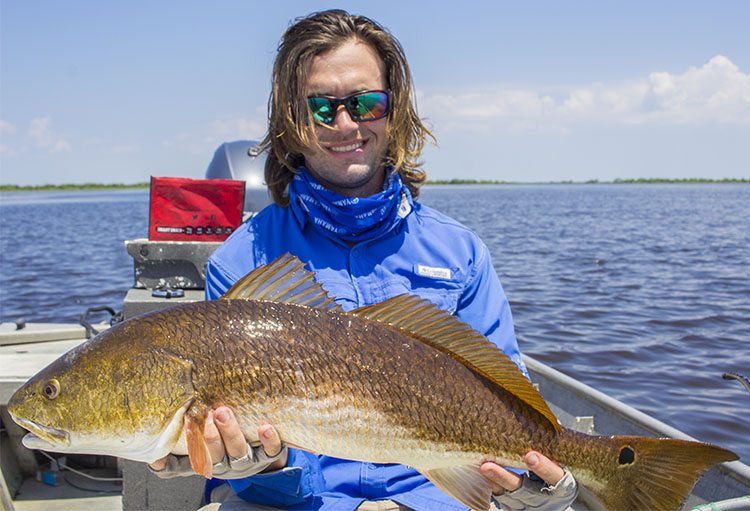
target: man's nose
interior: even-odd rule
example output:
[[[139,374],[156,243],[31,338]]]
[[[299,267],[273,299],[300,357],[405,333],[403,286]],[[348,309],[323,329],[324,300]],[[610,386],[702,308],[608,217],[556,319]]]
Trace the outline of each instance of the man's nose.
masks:
[[[345,132],[352,131],[358,129],[358,123],[354,121],[346,108],[342,105],[340,105],[336,113],[334,121],[334,127],[338,128],[340,131]]]

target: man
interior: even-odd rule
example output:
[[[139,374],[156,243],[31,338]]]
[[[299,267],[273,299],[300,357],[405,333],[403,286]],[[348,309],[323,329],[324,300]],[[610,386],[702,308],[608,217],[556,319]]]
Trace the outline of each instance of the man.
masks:
[[[248,272],[288,251],[305,262],[324,288],[346,310],[376,303],[403,293],[415,294],[445,309],[484,334],[525,371],[514,334],[510,310],[485,245],[471,231],[451,219],[414,201],[426,176],[416,162],[429,132],[415,112],[409,67],[398,41],[372,20],[335,10],[317,13],[297,21],[283,36],[274,67],[273,88],[269,105],[269,131],[263,143],[267,150],[266,181],[274,202],[236,231],[209,260],[206,273],[206,298],[217,299]],[[221,509],[374,509],[465,510],[465,506],[443,493],[412,468],[397,465],[380,465],[342,460],[286,448],[270,423],[259,427],[260,448],[249,447],[231,410],[222,406],[211,414],[205,430],[217,477],[227,480],[235,495]],[[577,485],[570,474],[539,453],[529,452],[524,461],[538,477],[522,476],[487,461],[481,469],[498,495],[498,505],[508,509],[564,509],[575,497]],[[167,459],[152,464],[153,470],[167,474],[178,470],[179,460]]]

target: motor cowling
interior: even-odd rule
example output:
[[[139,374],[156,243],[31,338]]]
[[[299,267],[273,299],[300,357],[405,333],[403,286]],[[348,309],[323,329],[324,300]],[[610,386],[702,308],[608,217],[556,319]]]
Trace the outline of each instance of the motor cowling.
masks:
[[[272,202],[264,181],[264,172],[266,153],[257,151],[259,142],[254,140],[239,140],[223,143],[217,148],[211,161],[206,170],[205,177],[211,179],[231,179],[245,181],[245,197],[243,211],[253,213],[259,211]]]

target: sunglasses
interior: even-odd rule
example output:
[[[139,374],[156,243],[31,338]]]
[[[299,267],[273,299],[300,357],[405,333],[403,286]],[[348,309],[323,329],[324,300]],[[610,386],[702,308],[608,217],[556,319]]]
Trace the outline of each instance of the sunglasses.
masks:
[[[312,96],[307,98],[307,103],[315,121],[327,125],[333,125],[339,106],[343,105],[351,117],[356,122],[363,122],[374,121],[386,117],[389,112],[389,103],[390,95],[388,91],[378,90],[370,90],[356,93],[343,98],[339,98],[328,96]]]

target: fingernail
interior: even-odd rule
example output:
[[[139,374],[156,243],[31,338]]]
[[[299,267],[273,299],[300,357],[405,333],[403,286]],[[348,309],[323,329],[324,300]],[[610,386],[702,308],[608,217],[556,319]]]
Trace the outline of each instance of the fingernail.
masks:
[[[214,416],[216,421],[222,424],[225,424],[229,419],[229,415],[227,411],[226,410],[222,410],[218,412],[215,412]]]
[[[530,454],[527,458],[527,465],[531,468],[536,465],[539,461],[539,456],[535,454]]]

